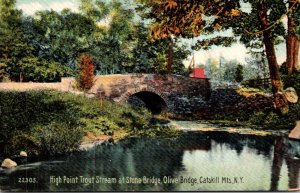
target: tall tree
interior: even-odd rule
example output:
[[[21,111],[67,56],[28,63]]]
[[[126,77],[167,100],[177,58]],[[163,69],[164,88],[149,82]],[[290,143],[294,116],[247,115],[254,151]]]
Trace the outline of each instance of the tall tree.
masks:
[[[261,29],[263,32],[263,40],[264,44],[269,67],[270,71],[270,75],[275,102],[276,107],[281,110],[282,113],[286,113],[288,110],[288,105],[286,100],[283,94],[283,87],[282,82],[280,78],[279,67],[277,61],[275,49],[274,44],[274,36],[270,28],[271,24],[269,19],[268,16],[268,9],[267,5],[265,1],[259,1],[256,6],[257,6],[257,12],[259,20],[261,25]]]
[[[170,0],[166,1],[160,0],[155,1],[147,0],[140,0],[150,9],[144,13],[145,17],[154,19],[153,34],[154,37],[166,37],[171,35],[189,37],[192,35],[197,36],[202,33],[206,34],[227,29],[233,27],[235,34],[242,36],[241,40],[247,46],[251,46],[252,41],[262,41],[264,46],[268,62],[275,105],[282,113],[288,112],[288,105],[283,94],[283,88],[279,73],[279,68],[274,47],[277,35],[283,36],[284,30],[283,25],[273,25],[284,13],[286,9],[285,4],[282,0],[243,0],[247,3],[250,3],[251,7],[250,13],[241,9],[239,1],[232,0],[220,1],[211,1],[207,0],[201,1],[188,1]],[[211,45],[230,45],[234,38],[217,36],[211,39],[198,42],[198,48],[207,48]],[[250,29],[254,32],[250,35],[244,32]]]
[[[34,46],[36,50],[35,51],[38,56],[48,60],[53,60],[60,63],[62,65],[67,66],[75,71],[76,61],[79,55],[84,52],[93,48],[95,39],[96,39],[95,35],[96,27],[95,23],[90,19],[78,13],[74,13],[69,10],[64,10],[60,13],[50,10],[52,11],[41,11],[36,14],[38,18],[29,20],[28,22],[31,26],[31,30],[26,33],[31,37],[30,41]]]
[[[171,40],[170,38],[160,39],[161,40],[152,41],[149,35],[149,27],[142,22],[138,22],[135,26],[134,34],[133,38],[137,40],[137,44],[133,50],[133,67],[132,72],[151,73],[158,73],[162,74],[170,72],[176,74],[183,74],[181,75],[187,74],[187,70],[184,65],[182,61],[188,57],[188,56],[191,53],[186,44],[181,44],[175,39],[173,40],[172,47],[172,51],[173,55],[172,60],[172,68],[170,69],[167,68],[169,51],[170,49],[169,43]]]
[[[298,68],[299,58],[299,44],[300,46],[299,40],[300,36],[298,35],[297,37],[297,29],[295,28],[299,27],[300,23],[300,5],[299,1],[295,0],[289,0],[288,2],[288,6],[289,12],[287,16],[288,20],[288,31],[286,41],[287,55],[287,59],[286,63],[288,70],[288,75],[290,75],[295,72]]]
[[[11,78],[20,76],[21,78],[22,74],[14,74],[14,68],[17,63],[24,57],[31,54],[32,49],[31,45],[26,42],[26,37],[22,29],[22,12],[14,7],[16,6],[16,0],[0,0],[0,63],[2,62],[6,66],[6,70],[11,76]]]
[[[261,48],[264,49],[266,57],[268,62],[269,70],[271,81],[275,107],[282,113],[284,114],[288,112],[288,103],[283,93],[283,85],[280,76],[279,70],[279,66],[277,60],[275,49],[275,44],[282,42],[285,34],[285,30],[282,22],[280,21],[282,17],[287,11],[286,5],[284,1],[280,0],[244,0],[245,3],[249,3],[251,9],[249,13],[242,10],[242,16],[241,21],[234,26],[234,30],[235,34],[241,36],[241,41],[248,47],[262,43]]]

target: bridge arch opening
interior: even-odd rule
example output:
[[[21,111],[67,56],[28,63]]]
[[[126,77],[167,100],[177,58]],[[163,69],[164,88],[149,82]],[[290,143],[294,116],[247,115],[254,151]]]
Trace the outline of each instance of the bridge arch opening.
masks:
[[[165,100],[160,96],[157,94],[153,92],[147,91],[140,91],[129,96],[127,102],[133,106],[140,107],[144,107],[148,109],[153,113],[151,114],[159,114],[163,111],[167,109],[167,104]]]

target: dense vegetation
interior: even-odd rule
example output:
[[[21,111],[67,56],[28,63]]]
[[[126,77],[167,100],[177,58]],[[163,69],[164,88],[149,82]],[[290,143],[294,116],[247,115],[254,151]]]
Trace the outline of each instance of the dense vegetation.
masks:
[[[172,73],[186,75],[190,72],[184,67],[183,62],[191,52],[188,47],[180,42],[181,37],[193,38],[205,34],[206,38],[199,38],[193,49],[208,49],[215,45],[230,46],[233,42],[238,41],[248,47],[253,58],[246,61],[256,69],[245,69],[236,61],[227,61],[221,57],[217,60],[210,58],[205,65],[207,75],[218,81],[240,82],[250,76],[260,78],[271,77],[274,101],[282,102],[275,105],[277,110],[261,111],[239,111],[217,117],[226,120],[237,120],[246,123],[262,125],[269,129],[292,126],[299,117],[299,103],[288,105],[284,99],[282,79],[285,87],[294,86],[299,94],[299,74],[297,70],[297,60],[291,59],[296,57],[299,47],[293,44],[299,41],[294,37],[299,35],[299,25],[290,25],[291,20],[295,24],[299,24],[299,3],[290,1],[253,0],[244,0],[251,8],[250,12],[245,11],[238,0],[217,1],[141,0],[124,2],[120,0],[104,1],[81,0],[79,12],[73,12],[68,9],[58,12],[53,10],[39,11],[32,16],[25,16],[21,10],[16,9],[16,0],[0,0],[0,81],[18,81],[50,82],[59,81],[62,76],[77,76],[82,90],[87,90],[91,87],[94,74],[133,73]],[[59,154],[76,148],[85,134],[90,131],[99,134],[112,135],[118,131],[123,130],[132,135],[153,136],[161,136],[167,132],[171,135],[177,133],[149,124],[150,113],[142,109],[133,109],[106,101],[100,102],[96,100],[59,92],[43,91],[19,93],[0,92],[0,128],[3,129],[0,135],[0,146],[5,153],[15,153],[20,150],[26,150],[30,153],[43,154]],[[286,36],[286,46],[291,48],[287,52],[286,75],[280,77],[274,46],[283,42]],[[279,20],[285,11],[288,15],[288,29],[284,28],[283,23]],[[218,33],[227,32],[232,29],[231,37],[219,36]],[[88,52],[88,57],[79,57]],[[278,109],[283,113],[278,113]]]
[[[104,2],[102,1],[80,1],[80,12],[73,12],[68,9],[58,12],[51,10],[38,11],[32,16],[24,15],[21,10],[16,9],[16,0],[0,0],[0,81],[27,81],[42,82],[59,81],[60,77],[65,76],[76,76],[77,66],[79,58],[82,53],[89,52],[95,63],[95,74],[135,73],[167,73],[167,66],[170,40],[160,40],[152,41],[148,31],[149,26],[146,22],[135,19],[139,16],[132,10],[134,5],[118,0]],[[182,62],[191,53],[186,45],[179,44],[175,39],[172,49],[174,54],[172,58],[173,64],[170,73],[183,74],[189,73]]]
[[[236,111],[231,113],[224,114],[221,112],[212,117],[212,119],[219,120],[223,120],[235,122],[235,124],[242,125],[257,125],[259,128],[271,130],[288,129],[293,129],[295,125],[296,121],[298,121],[300,116],[300,100],[296,103],[290,103],[289,106],[290,110],[286,115],[282,115],[277,111],[273,108],[269,108],[268,110],[262,110],[236,109]],[[287,75],[287,71],[282,71],[282,77],[284,88],[292,87],[295,88],[296,92],[300,94],[300,73],[296,72],[289,76]],[[267,91],[270,93],[270,90],[256,90],[257,94],[261,94]]]
[[[295,104],[290,104],[290,109],[289,113],[284,116],[278,114],[275,110],[267,111],[257,111],[237,110],[234,112],[226,114],[217,114],[211,117],[212,122],[215,123],[224,124],[228,126],[233,126],[235,125],[244,127],[248,126],[255,129],[270,130],[290,130],[294,128],[297,120],[299,120],[300,114],[300,104],[299,102]]]
[[[32,154],[59,154],[73,150],[81,143],[82,138],[86,132],[91,132],[97,134],[114,135],[115,132],[121,131],[134,136],[160,136],[177,134],[170,129],[166,128],[162,129],[158,126],[149,124],[151,115],[146,109],[134,109],[107,101],[101,101],[67,93],[52,91],[33,91],[31,92],[0,92],[0,126],[1,130],[0,139],[0,147],[5,154],[18,154],[19,150],[24,150]]]

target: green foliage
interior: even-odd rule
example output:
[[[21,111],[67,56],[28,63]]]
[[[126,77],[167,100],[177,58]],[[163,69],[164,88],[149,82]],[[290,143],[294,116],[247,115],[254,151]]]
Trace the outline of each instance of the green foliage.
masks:
[[[2,82],[8,75],[6,71],[6,64],[4,63],[0,63],[0,82]]]
[[[9,64],[16,64],[21,58],[31,54],[32,46],[27,42],[25,40],[26,36],[22,30],[22,12],[15,9],[16,1],[14,0],[0,0],[0,62],[8,67]]]
[[[237,75],[242,77],[237,77],[239,78],[243,78],[243,66],[239,64],[237,60],[228,60],[225,58],[221,56],[218,61],[216,58],[209,58],[206,62],[205,66],[205,70],[207,77],[215,81],[224,81],[233,82],[237,81],[238,82],[236,79]]]
[[[10,79],[14,81],[22,81],[22,76],[25,81],[56,81],[65,69],[71,69],[71,75],[76,71],[76,62],[80,54],[88,51],[94,59],[97,74],[128,73],[139,73],[143,72],[150,73],[165,73],[166,69],[168,53],[168,40],[152,42],[149,37],[149,26],[142,22],[137,22],[138,15],[132,9],[137,5],[119,0],[111,1],[102,1],[98,0],[94,1],[81,1],[80,8],[81,13],[74,13],[67,9],[60,12],[46,10],[37,12],[34,17],[29,16],[25,17],[15,6],[16,1],[6,1],[2,0],[0,3],[0,63],[4,63],[7,67],[6,72],[10,75]],[[173,65],[173,73],[180,74],[188,74],[182,62],[190,53],[186,46],[174,42]]]
[[[60,77],[67,76],[71,75],[71,70],[69,67],[63,66],[56,62],[52,61],[48,61],[44,59],[36,57],[26,57],[24,58],[23,58],[16,64],[9,63],[8,67],[7,68],[11,78],[16,79],[17,79],[21,76],[23,77],[23,81],[44,82],[51,82],[60,81]]]
[[[79,145],[82,138],[83,133],[81,128],[79,127],[74,127],[65,123],[50,122],[49,124],[45,125],[38,125],[33,128],[31,132],[35,135],[36,139],[40,142],[36,145],[39,145],[40,151],[42,154],[49,155],[62,154],[70,151],[73,150]]]
[[[238,65],[236,69],[235,76],[235,81],[237,82],[241,82],[243,79],[243,66],[242,65]]]
[[[283,65],[281,65],[279,70],[281,74],[281,75],[285,75],[283,76],[288,75],[288,71],[287,64],[285,61],[284,63],[281,64]],[[283,79],[282,81],[284,82],[286,80]]]
[[[78,147],[83,135],[83,130],[79,127],[75,127],[66,123],[54,121],[46,124],[37,124],[29,131],[16,132],[14,136],[12,136],[12,140],[10,141],[11,149],[6,148],[8,152],[13,150],[16,151],[24,149],[31,154],[40,155],[51,155],[62,154],[73,150]]]
[[[116,125],[118,124],[116,123],[107,117],[96,117],[91,119],[85,118],[84,117],[81,121],[85,124],[85,130],[89,131],[93,131],[94,133],[108,135],[113,135],[114,131],[120,129],[120,126]]]
[[[137,45],[133,51],[133,59],[132,72],[149,73],[154,73],[163,74],[167,73],[168,52],[169,46],[171,39],[164,39],[152,41],[149,36],[149,28],[144,24],[140,22],[135,27],[136,30],[134,34],[137,41]],[[181,46],[178,40],[174,39],[173,47],[172,68],[172,73],[184,75],[188,74],[186,69],[182,61],[188,57],[191,52],[186,45],[182,44]]]
[[[26,26],[31,26],[28,28],[26,28],[26,34],[31,38],[27,40],[34,46],[37,56],[42,57],[48,60],[53,60],[69,67],[75,70],[76,61],[80,53],[84,52],[92,48],[92,44],[96,39],[95,35],[96,29],[96,25],[93,21],[78,13],[74,13],[69,10],[64,10],[60,13],[56,12],[52,10],[53,11],[41,11],[36,14],[37,18],[28,19],[26,22]]]
[[[169,138],[174,137],[178,137],[180,133],[179,130],[176,129],[172,127],[162,127],[158,125],[157,126],[153,126],[153,128],[144,130],[138,130],[134,131],[134,133],[136,136],[143,137],[159,137],[163,138],[165,137]]]
[[[135,135],[146,130],[151,133],[158,129],[156,127],[152,127],[149,122],[151,117],[151,113],[144,109],[133,109],[128,106],[122,106],[105,100],[101,102],[96,99],[91,99],[81,96],[54,91],[32,91],[30,92],[0,92],[0,127],[2,131],[0,134],[0,144],[5,150],[5,154],[16,154],[21,150],[25,150],[32,154],[58,154],[72,150],[78,145],[85,132],[91,131],[100,134],[113,135],[115,131],[124,130],[128,133]]]
[[[296,72],[289,76],[285,75],[283,75],[281,76],[283,81],[284,87],[285,88],[291,87],[295,88],[296,91],[299,96],[300,94],[300,72],[298,72],[300,71]]]
[[[252,114],[249,113],[249,118],[248,122],[255,125],[260,125],[264,123],[265,117],[266,116],[264,112],[258,111],[259,112],[255,112]]]

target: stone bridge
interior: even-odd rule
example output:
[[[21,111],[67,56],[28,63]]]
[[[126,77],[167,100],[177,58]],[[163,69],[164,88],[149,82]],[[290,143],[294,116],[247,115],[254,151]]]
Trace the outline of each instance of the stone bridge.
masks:
[[[103,75],[95,77],[95,82],[92,88],[87,92],[87,96],[107,99],[122,103],[133,101],[137,101],[145,106],[154,113],[158,113],[164,110],[170,110],[171,107],[175,105],[171,99],[175,97],[202,97],[204,100],[209,98],[210,92],[210,84],[208,79],[199,79],[176,75],[139,74],[117,74],[115,75]],[[62,81],[58,83],[0,83],[0,90],[12,90],[23,91],[32,90],[51,89],[72,92],[76,92],[75,86],[75,78],[62,78]]]
[[[210,93],[210,85],[208,79],[199,79],[176,75],[168,75],[146,74],[130,74],[126,75],[113,75],[97,76],[94,85],[88,93],[97,97],[111,99],[117,102],[123,103],[130,100],[132,96],[136,99],[140,99],[145,105],[149,109],[153,112],[159,112],[170,107],[172,102],[170,99],[170,96],[178,95],[179,96],[201,96],[207,99]]]

